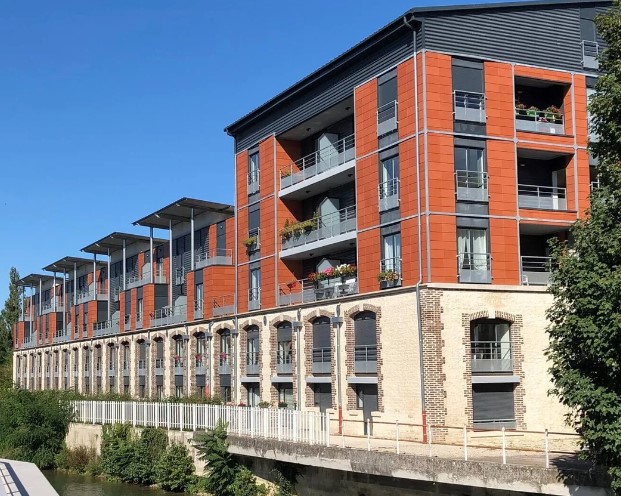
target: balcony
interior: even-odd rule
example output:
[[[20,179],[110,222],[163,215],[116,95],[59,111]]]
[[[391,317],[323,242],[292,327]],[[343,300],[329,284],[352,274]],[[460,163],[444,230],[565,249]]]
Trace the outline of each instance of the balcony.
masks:
[[[260,303],[260,287],[257,287],[248,289],[248,310],[256,310],[260,309],[261,304]]]
[[[99,322],[93,324],[93,336],[98,337],[117,334],[120,332],[119,319],[110,320]]]
[[[126,276],[126,291],[134,288],[143,286],[147,284],[151,283],[151,274],[150,270],[143,270],[142,274],[131,274]],[[160,284],[166,284],[166,278],[164,274],[163,268],[160,267],[156,269],[153,278],[153,283]]]
[[[215,298],[214,298],[212,302],[212,313],[214,317],[226,315],[233,314],[235,309],[234,299],[234,295],[227,295]]]
[[[247,194],[249,195],[257,193],[259,190],[260,185],[259,180],[259,170],[249,171],[247,179],[248,179],[247,184]]]
[[[306,303],[339,298],[346,296],[353,295],[358,293],[358,288],[357,277],[355,275],[345,278],[337,278],[332,280],[314,281],[307,279],[293,281],[289,283],[279,285],[278,305],[282,306],[297,305],[302,303]]]
[[[64,310],[64,306],[62,300],[58,301],[56,301],[56,307],[54,300],[49,300],[51,301],[43,302],[42,305],[41,309],[42,315],[48,314],[54,312],[63,312]]]
[[[276,370],[277,374],[292,374],[292,353],[289,351],[278,351],[276,358]]]
[[[564,116],[558,109],[546,110],[539,110],[535,108],[530,108],[526,109],[517,107],[516,110],[515,120],[516,130],[552,134],[564,134]]]
[[[230,375],[231,373],[231,366],[230,359],[231,359],[230,355],[225,353],[221,353],[221,355],[219,365],[219,374],[222,375]]]
[[[454,91],[454,117],[456,121],[461,121],[482,123],[486,123],[485,98],[484,94],[480,93],[464,91]]]
[[[187,306],[185,305],[167,306],[155,310],[153,319],[151,321],[151,326],[156,327],[177,324],[182,323],[187,321]]]
[[[108,293],[99,288],[96,290],[92,288],[90,289],[78,290],[77,297],[77,303],[80,304],[90,301],[94,300],[96,298],[97,301],[107,301]]]
[[[518,203],[520,208],[540,209],[549,210],[567,210],[566,192],[566,188],[549,186],[544,186],[524,184],[518,184]]]
[[[252,228],[254,229],[249,229],[248,233],[248,237],[244,240],[242,242],[246,248],[249,254],[256,251],[260,249],[260,228]]]
[[[521,259],[522,284],[527,285],[546,285],[549,283],[550,275],[550,267],[551,257],[543,256],[522,256]]]
[[[20,315],[18,319],[19,322],[32,322],[34,318],[34,317],[28,313],[23,314],[25,315]]]
[[[203,361],[202,354],[197,354],[197,356],[195,360],[195,375],[205,375],[205,366]]]
[[[320,193],[352,181],[352,176],[355,165],[355,135],[350,135],[329,146],[325,147],[306,156],[280,170],[280,186],[279,197],[287,199],[295,199],[300,200]]]
[[[216,249],[208,253],[204,252],[200,252],[196,253],[195,264],[196,269],[199,269],[215,265],[224,265],[228,266],[232,265],[232,249]]]
[[[69,339],[69,334],[65,332],[55,336],[53,339],[53,343],[64,343],[68,341]]]
[[[158,375],[163,375],[163,362],[164,362],[163,358],[156,358],[155,363],[155,374]]]
[[[511,342],[489,341],[471,341],[471,348],[472,354],[471,361],[472,373],[492,373],[507,372],[509,373],[513,371],[513,362],[511,356]]]
[[[352,241],[356,239],[356,206],[351,206],[334,212],[299,223],[293,223],[291,231],[281,237],[281,248],[280,257],[284,259],[296,259],[307,258],[310,253],[314,253],[314,256],[320,256],[334,250],[349,248]]]
[[[136,316],[136,330],[142,329],[143,327],[143,318],[142,313],[137,313]]]
[[[354,374],[377,374],[377,346],[373,345],[358,345],[354,347]]]
[[[402,271],[401,258],[386,258],[380,261],[380,272],[378,276],[378,279],[380,283],[380,289],[385,289],[387,288],[401,286],[402,276]]]
[[[599,64],[598,60],[599,54],[599,44],[594,41],[587,41],[585,40],[581,42],[582,49],[583,67],[586,69],[599,70]]]
[[[113,288],[111,294],[111,298],[113,302],[119,302],[120,296],[121,291],[122,293],[122,288],[118,287],[114,287],[116,288]]]
[[[455,179],[456,197],[457,201],[488,202],[488,174],[484,172],[460,170],[455,172]]]
[[[395,178],[379,184],[378,188],[379,206],[379,211],[381,212],[394,209],[399,206],[399,190],[400,182],[398,178]]]
[[[24,338],[21,348],[25,349],[32,348],[36,346],[36,340],[34,336],[31,336]]]
[[[203,317],[203,302],[201,301],[195,301],[194,304],[194,319],[202,319]]]
[[[146,376],[146,360],[142,359],[138,361],[138,375],[141,376]]]
[[[491,283],[491,255],[488,253],[461,253],[457,255],[458,265],[458,278],[460,283]]]
[[[259,360],[259,352],[248,352],[246,355],[246,375],[259,375],[260,371]]]
[[[331,362],[332,350],[328,346],[323,348],[313,348],[312,353],[312,374],[329,374],[331,371]]]
[[[398,114],[398,102],[395,100],[384,105],[378,108],[377,113],[377,132],[378,138],[397,130],[398,124],[397,116]]]
[[[185,267],[182,267],[175,269],[175,285],[181,285],[185,283],[186,281],[186,269]]]
[[[174,359],[174,375],[183,375],[184,373],[184,361],[181,357],[177,357],[175,358]]]

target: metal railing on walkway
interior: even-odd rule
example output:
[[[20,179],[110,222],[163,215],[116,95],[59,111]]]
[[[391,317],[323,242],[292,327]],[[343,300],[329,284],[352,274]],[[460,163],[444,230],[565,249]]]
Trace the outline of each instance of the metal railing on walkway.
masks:
[[[318,412],[237,406],[154,402],[72,401],[76,416],[74,421],[79,423],[100,424],[126,423],[136,426],[148,426],[179,430],[193,431],[214,428],[220,420],[226,422],[228,433],[255,438],[268,438],[305,444],[330,444],[327,414]]]

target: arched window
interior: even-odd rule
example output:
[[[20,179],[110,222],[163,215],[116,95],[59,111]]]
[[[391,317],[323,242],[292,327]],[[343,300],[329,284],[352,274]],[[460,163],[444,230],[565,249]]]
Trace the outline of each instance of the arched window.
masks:
[[[206,341],[204,332],[200,332],[195,335],[196,341],[196,346],[195,365],[197,368],[205,366],[206,360],[206,355],[205,357],[206,349]]]
[[[312,368],[312,372],[317,374],[330,373],[331,363],[331,354],[332,356],[330,333],[331,332],[330,321],[328,317],[322,316],[313,320],[312,325],[313,335]]]
[[[510,323],[501,320],[481,319],[472,322],[471,329],[472,373],[512,372],[512,364],[510,330]]]
[[[259,374],[259,355],[260,351],[259,328],[255,325],[247,327],[246,336],[247,341],[246,364],[247,368],[246,373],[249,375],[255,375]]]
[[[220,364],[221,368],[224,366],[230,366],[231,362],[231,353],[232,349],[231,336],[231,332],[229,329],[225,329],[220,332],[219,336],[220,342]]]
[[[355,341],[354,348],[355,373],[360,374],[373,374],[377,373],[377,344],[376,321],[376,314],[369,311],[365,311],[357,314],[354,318],[354,337]]]
[[[290,321],[284,321],[277,325],[277,374],[292,374],[292,326]]]

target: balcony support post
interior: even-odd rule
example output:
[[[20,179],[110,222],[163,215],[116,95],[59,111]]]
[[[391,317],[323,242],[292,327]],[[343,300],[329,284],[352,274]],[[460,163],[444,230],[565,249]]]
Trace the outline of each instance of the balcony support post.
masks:
[[[150,283],[154,282],[155,260],[153,259],[155,259],[153,251],[153,227],[150,227],[149,243],[149,247],[150,259],[149,257],[151,267],[150,268]]]
[[[126,241],[124,238],[122,241],[122,258],[123,256],[122,263],[123,277],[122,286],[124,292],[126,289]]]
[[[191,240],[190,253],[190,259],[191,263],[190,266],[190,270],[195,270],[195,256],[194,245],[195,241],[194,222],[194,208],[191,208],[190,223],[190,236]]]
[[[53,305],[53,309],[55,313],[57,309],[56,289],[56,273],[54,270],[53,275],[53,284],[52,291]]]
[[[111,295],[112,291],[111,284],[111,265],[110,254],[110,250],[108,247],[107,252],[107,265],[108,281],[107,304],[107,317],[109,321],[111,317]]]
[[[93,253],[93,299],[97,301],[97,295],[96,266],[96,253]]]
[[[172,219],[169,219],[169,300],[169,304],[172,308],[173,302],[173,280],[174,276],[173,269],[173,238]]]

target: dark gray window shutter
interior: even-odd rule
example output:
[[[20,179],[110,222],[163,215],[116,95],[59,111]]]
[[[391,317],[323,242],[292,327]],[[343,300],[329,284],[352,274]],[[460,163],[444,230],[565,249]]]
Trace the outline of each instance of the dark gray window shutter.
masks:
[[[514,387],[513,383],[502,383],[500,384],[477,384],[473,385],[473,416],[475,423],[482,423],[501,420],[508,421],[512,421],[515,419],[514,406]]]
[[[316,319],[312,322],[313,330],[313,348],[330,348],[330,322],[329,318],[325,317],[320,317]]]

